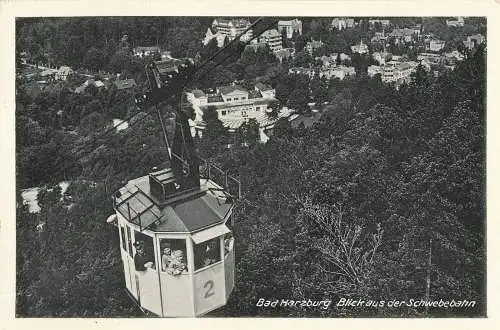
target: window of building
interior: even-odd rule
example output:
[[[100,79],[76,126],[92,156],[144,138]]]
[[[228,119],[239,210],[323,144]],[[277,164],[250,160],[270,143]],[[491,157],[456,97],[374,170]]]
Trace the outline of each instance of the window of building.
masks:
[[[144,267],[149,268],[156,269],[155,256],[154,249],[153,238],[142,233],[137,231],[134,231],[135,240],[134,245],[136,248],[136,254],[134,255],[134,259],[136,270],[140,270]]]
[[[127,251],[127,243],[125,233],[125,229],[120,224],[119,228],[122,244],[122,249],[125,251]]]
[[[227,114],[227,111],[223,110],[222,112],[221,110],[221,115],[224,116]]]
[[[247,98],[245,97],[241,97],[241,100],[245,100]]]
[[[256,108],[257,111],[260,111],[260,107],[258,105]]]
[[[131,232],[130,227],[126,226],[127,230],[127,234],[128,248],[128,252],[131,257],[133,257],[132,241],[131,236]]]
[[[217,237],[210,240],[203,242],[199,244],[195,244],[194,249],[194,254],[195,270],[197,270],[206,267],[215,263],[221,261],[220,246],[220,237]]]
[[[235,97],[234,100],[235,101],[237,101],[239,99]]]
[[[169,239],[163,238],[159,240],[161,260],[161,271],[169,274],[175,276],[182,274],[187,274],[188,272],[186,243],[185,239]]]
[[[224,236],[224,256],[228,256],[226,255],[233,250],[234,244],[234,238],[232,232],[230,232]]]
[[[231,101],[231,98],[228,98],[225,100],[230,101]]]

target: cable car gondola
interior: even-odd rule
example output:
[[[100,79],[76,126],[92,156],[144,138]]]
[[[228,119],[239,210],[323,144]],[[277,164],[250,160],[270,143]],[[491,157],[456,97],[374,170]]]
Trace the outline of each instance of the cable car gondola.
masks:
[[[155,107],[161,125],[171,167],[152,172],[142,177],[131,180],[113,194],[113,206],[117,217],[107,218],[119,227],[120,247],[126,290],[142,310],[164,317],[200,316],[225,305],[234,287],[234,273],[235,263],[232,213],[236,202],[241,196],[240,182],[219,168],[199,159],[195,152],[187,114],[175,105],[184,88],[193,78],[196,72],[224,51],[224,47],[203,64],[197,67],[190,60],[183,63],[175,74],[162,78],[154,62],[145,66],[150,90],[135,96],[136,105],[140,108]],[[160,102],[170,102],[175,110],[175,129],[172,148],[169,143],[160,111],[157,106]],[[249,41],[235,45],[237,52],[241,52],[247,44],[276,22],[275,19]],[[261,22],[259,17],[249,29]],[[228,46],[239,42],[236,37]]]

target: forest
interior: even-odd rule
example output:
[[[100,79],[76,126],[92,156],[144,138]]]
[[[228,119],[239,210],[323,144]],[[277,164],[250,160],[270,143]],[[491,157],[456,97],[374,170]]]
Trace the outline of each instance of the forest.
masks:
[[[409,317],[486,316],[486,247],[485,236],[486,203],[486,49],[484,44],[451,70],[436,77],[419,68],[409,83],[397,89],[365,75],[342,81],[288,76],[288,67],[296,63],[279,62],[265,53],[245,53],[213,71],[199,86],[212,86],[240,79],[265,81],[273,86],[280,102],[306,113],[308,101],[329,102],[330,106],[314,126],[292,128],[287,120],[279,121],[266,145],[256,142],[254,125],[244,126],[231,136],[214,116],[206,115],[206,133],[195,141],[200,156],[219,165],[241,180],[243,195],[235,210],[236,285],[227,305],[208,316],[375,317]],[[82,95],[70,92],[83,81],[64,81],[40,92],[20,77],[16,81],[16,182],[18,207],[16,217],[16,316],[21,317],[139,317],[144,316],[125,293],[117,228],[106,223],[106,218],[114,212],[110,195],[127,181],[146,174],[154,167],[168,166],[157,119],[133,107],[133,91],[87,89]],[[140,64],[119,41],[126,32],[130,41],[148,45],[162,44],[176,56],[210,56],[212,44],[203,48],[200,42],[212,18],[91,18],[25,19],[16,23],[16,51],[26,49],[37,59],[84,69],[134,75],[142,88]],[[425,297],[427,276],[430,280],[429,298],[477,301],[471,308],[360,308],[331,306],[328,310],[295,308],[267,309],[256,306],[258,299],[337,299],[407,300]],[[41,212],[33,215],[22,202],[21,189],[36,186],[43,188],[38,196]],[[100,136],[111,118],[122,118],[133,114],[129,129]],[[303,27],[308,37],[322,27],[312,19]],[[62,199],[57,183],[63,179],[72,182]],[[249,143],[233,143],[237,138]],[[45,230],[35,230],[41,222]],[[361,29],[346,34],[364,33]]]

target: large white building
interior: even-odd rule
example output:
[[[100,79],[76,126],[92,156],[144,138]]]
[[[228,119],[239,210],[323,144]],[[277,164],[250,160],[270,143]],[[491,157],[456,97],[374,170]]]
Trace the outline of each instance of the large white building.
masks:
[[[245,31],[252,25],[249,21],[244,19],[215,19],[212,23],[211,29],[208,28],[202,44],[207,45],[212,39],[216,38],[218,46],[221,47],[223,46],[225,38],[227,37],[229,41],[234,40],[236,37],[241,35],[240,40],[244,42],[249,41],[252,37],[252,30]]]
[[[275,90],[269,86],[261,83],[256,83],[254,88],[249,90],[242,86],[238,85],[223,86],[216,88],[216,92],[206,92],[199,90],[193,90],[186,93],[187,99],[191,104],[195,111],[196,117],[194,121],[197,126],[203,126],[203,113],[211,106],[215,107],[218,115],[218,119],[222,121],[224,125],[230,129],[236,129],[251,118],[256,119],[261,127],[271,124],[271,119],[267,116],[268,104],[277,101],[275,98]]]
[[[370,26],[374,26],[376,24],[381,24],[381,26],[386,27],[390,25],[390,20],[386,19],[371,19],[368,21]]]
[[[415,72],[418,65],[418,63],[413,61],[402,62],[390,61],[383,67],[382,74],[382,81],[387,82],[393,82],[397,84],[410,81],[412,72]]]
[[[271,50],[272,51],[274,52],[279,51],[282,49],[282,36],[276,29],[272,29],[264,32],[259,36],[259,42],[267,44]]]
[[[297,19],[293,19],[295,20],[285,21],[279,21],[278,24],[278,32],[281,32],[280,33],[284,30],[286,30],[286,34],[288,39],[292,39],[294,31],[295,32],[302,36],[302,22]]]
[[[430,40],[429,43],[428,49],[431,51],[435,51],[437,52],[439,51],[445,47],[445,41],[441,40],[433,39],[434,40]]]
[[[350,18],[335,18],[332,20],[331,27],[333,29],[342,30],[348,28],[353,28],[355,25],[354,19]]]
[[[157,46],[150,46],[152,47],[146,46],[141,46],[133,48],[133,52],[134,56],[142,58],[142,57],[155,55],[156,54],[160,54],[161,52],[160,48]]]

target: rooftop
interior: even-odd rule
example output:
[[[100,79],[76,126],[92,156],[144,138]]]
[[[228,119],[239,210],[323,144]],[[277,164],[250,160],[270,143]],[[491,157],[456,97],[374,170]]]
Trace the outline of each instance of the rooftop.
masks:
[[[218,87],[219,92],[222,94],[227,94],[231,93],[235,91],[246,92],[248,92],[247,89],[242,86],[238,85],[231,85],[229,86],[224,86]]]
[[[221,188],[211,181],[204,179],[200,179],[200,188],[189,191],[185,191],[165,201],[158,200],[150,189],[150,181],[149,176],[144,176],[137,179],[132,180],[119,190],[119,194],[115,194],[115,209],[129,221],[143,228],[148,228],[157,232],[195,232],[223,222],[231,209],[233,204],[227,203],[224,195],[220,192]],[[170,174],[169,170],[164,170],[156,173],[164,176]]]
[[[258,90],[263,91],[272,90],[272,87],[268,85],[264,84],[260,82],[259,82],[255,84],[255,86]]]
[[[275,29],[270,29],[272,30],[267,30],[261,34],[261,37],[267,38],[274,37],[281,37],[281,34]]]

